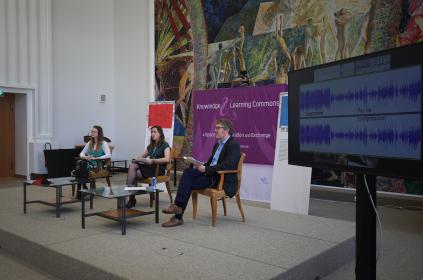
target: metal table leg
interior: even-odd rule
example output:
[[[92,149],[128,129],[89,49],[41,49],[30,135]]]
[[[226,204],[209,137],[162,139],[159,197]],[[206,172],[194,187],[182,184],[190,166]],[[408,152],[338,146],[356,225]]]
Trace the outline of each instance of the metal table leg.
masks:
[[[120,219],[121,223],[121,227],[122,235],[126,235],[126,206],[125,208],[126,201],[126,197],[121,197],[117,199],[120,201],[120,213],[121,215]],[[119,212],[119,209],[118,210]]]
[[[61,205],[60,201],[61,191],[61,186],[60,186],[56,188],[56,218],[59,218],[60,216],[60,203]]]
[[[25,215],[26,213],[26,195],[27,187],[27,183],[23,183],[23,211]]]
[[[156,189],[155,196],[155,221],[157,225],[159,222],[159,190]]]
[[[90,199],[90,209],[93,209],[93,200],[94,196],[91,192],[89,195]]]
[[[81,226],[84,230],[85,228],[85,193],[83,192],[81,192]]]
[[[90,201],[90,209],[93,209],[93,200],[94,196],[91,192],[89,195]]]

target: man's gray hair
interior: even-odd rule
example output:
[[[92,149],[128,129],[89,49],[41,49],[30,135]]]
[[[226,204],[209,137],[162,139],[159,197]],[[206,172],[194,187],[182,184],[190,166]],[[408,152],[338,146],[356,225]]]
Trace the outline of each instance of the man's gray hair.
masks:
[[[229,134],[232,135],[234,131],[233,125],[231,120],[223,118],[222,119],[218,119],[216,122],[216,124],[218,124],[222,126],[223,126],[224,129],[229,131]]]

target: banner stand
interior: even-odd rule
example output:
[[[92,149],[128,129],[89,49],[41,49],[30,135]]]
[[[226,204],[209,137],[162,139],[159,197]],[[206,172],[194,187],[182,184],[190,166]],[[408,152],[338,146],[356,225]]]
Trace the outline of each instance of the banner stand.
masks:
[[[279,127],[277,133],[276,142],[275,157],[273,169],[273,173],[271,193],[271,209],[300,214],[308,214],[309,205],[311,174],[311,168],[291,165],[288,164],[288,93],[285,92],[280,94],[280,104],[278,121]]]
[[[145,148],[149,145],[150,141],[151,132],[150,131],[151,127],[157,125],[162,127],[165,137],[165,141],[170,145],[171,149],[173,145],[174,119],[175,111],[175,101],[157,101],[153,102],[148,102],[148,110],[146,122],[145,144]],[[166,192],[168,192],[164,183],[157,184],[157,188]]]

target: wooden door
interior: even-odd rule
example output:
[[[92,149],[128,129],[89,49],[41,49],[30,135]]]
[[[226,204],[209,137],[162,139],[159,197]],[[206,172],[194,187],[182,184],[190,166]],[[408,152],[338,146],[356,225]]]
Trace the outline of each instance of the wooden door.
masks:
[[[14,105],[14,94],[6,94],[0,98],[0,152],[0,177],[11,177],[15,175],[15,128]]]

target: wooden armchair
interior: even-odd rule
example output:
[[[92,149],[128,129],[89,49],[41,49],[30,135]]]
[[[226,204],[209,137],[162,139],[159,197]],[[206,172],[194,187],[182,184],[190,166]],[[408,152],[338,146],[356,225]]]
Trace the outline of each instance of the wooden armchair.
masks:
[[[97,159],[97,168],[96,169],[89,172],[89,176],[88,180],[90,184],[90,188],[95,188],[96,186],[96,179],[105,178],[108,186],[111,187],[110,176],[111,178],[110,172],[111,174],[110,168],[111,170],[111,158],[106,158],[108,159]],[[75,185],[72,185],[72,196],[76,195],[75,194]],[[113,148],[114,147],[109,145],[111,151],[112,153]],[[76,159],[77,161],[81,158],[77,157]],[[101,169],[98,166],[103,166]]]
[[[96,160],[97,162],[97,166],[103,164],[103,168],[101,169],[97,168],[94,170],[90,171],[89,176],[90,181],[90,185],[91,189],[96,187],[95,181],[96,179],[105,178],[108,186],[111,187],[110,178],[111,159],[109,157],[108,159]]]
[[[172,168],[172,160],[170,157],[169,163],[166,164],[166,170],[164,175],[159,175],[159,168],[160,164],[155,164],[155,170],[156,184],[161,183],[165,183],[166,187],[170,200],[171,203],[173,203],[173,200],[170,187],[170,175]],[[152,182],[152,178],[150,177],[148,178],[137,178],[137,183],[147,184],[151,186]],[[155,197],[153,193],[150,193],[150,207],[154,206],[153,205],[153,202]]]
[[[215,226],[217,217],[217,201],[222,200],[223,207],[224,211],[224,216],[227,216],[226,199],[228,197],[223,189],[224,183],[224,174],[235,173],[237,174],[237,191],[235,195],[236,200],[243,222],[245,222],[245,218],[241,202],[240,195],[240,189],[242,173],[242,167],[244,159],[246,155],[245,153],[241,153],[241,156],[239,161],[237,170],[233,170],[217,171],[220,176],[219,185],[215,188],[208,188],[201,190],[192,190],[193,215],[193,219],[196,219],[197,210],[198,194],[201,194],[210,197],[210,202],[212,210],[212,225]]]

